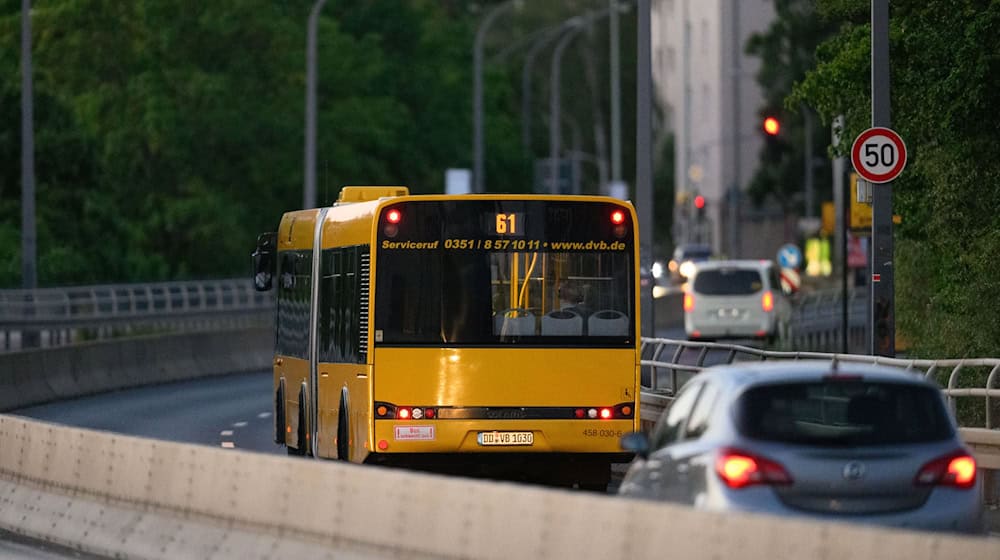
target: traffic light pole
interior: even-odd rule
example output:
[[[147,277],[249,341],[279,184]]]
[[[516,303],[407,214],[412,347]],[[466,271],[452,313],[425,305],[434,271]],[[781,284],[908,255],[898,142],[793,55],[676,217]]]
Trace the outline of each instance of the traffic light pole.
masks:
[[[892,187],[890,182],[872,186],[872,207],[871,291],[870,304],[871,336],[869,354],[895,357],[894,284]],[[872,126],[890,128],[890,118],[889,17],[889,0],[871,0],[871,78],[872,100]]]

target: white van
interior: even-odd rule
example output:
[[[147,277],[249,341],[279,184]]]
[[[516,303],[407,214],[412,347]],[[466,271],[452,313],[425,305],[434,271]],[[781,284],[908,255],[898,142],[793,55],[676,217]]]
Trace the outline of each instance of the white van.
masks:
[[[684,287],[683,303],[686,335],[691,340],[711,340],[727,338],[753,338],[772,342],[785,336],[791,315],[791,303],[783,291],[776,266],[773,262],[765,260],[730,260],[726,261],[707,261],[695,263],[693,273]]]

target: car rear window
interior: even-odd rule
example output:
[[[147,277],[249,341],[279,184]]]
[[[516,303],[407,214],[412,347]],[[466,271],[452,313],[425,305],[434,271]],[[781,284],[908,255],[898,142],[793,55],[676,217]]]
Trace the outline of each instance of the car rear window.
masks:
[[[737,400],[736,413],[737,428],[744,436],[759,440],[825,446],[859,446],[918,443],[944,440],[953,437],[953,430],[946,410],[936,389],[924,386],[899,383],[831,380],[825,381],[761,385],[748,390]]]
[[[699,271],[695,278],[693,288],[696,293],[707,295],[747,295],[756,293],[762,289],[763,284],[760,272],[755,269],[722,268],[720,269],[708,269]]]

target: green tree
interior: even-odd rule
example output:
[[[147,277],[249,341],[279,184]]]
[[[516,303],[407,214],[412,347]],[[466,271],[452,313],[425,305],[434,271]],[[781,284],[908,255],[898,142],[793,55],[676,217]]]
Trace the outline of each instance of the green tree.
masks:
[[[994,356],[1000,335],[1000,317],[982,305],[1000,298],[1000,265],[995,257],[1000,246],[1000,146],[994,108],[1000,105],[1000,2],[993,0],[899,0],[892,2],[890,17],[892,127],[905,139],[909,155],[907,168],[893,186],[894,212],[903,216],[903,223],[895,229],[896,312],[898,328],[912,341],[915,353],[932,356]],[[788,102],[793,105],[804,102],[816,107],[827,122],[836,114],[846,114],[845,138],[852,138],[870,125],[870,53],[869,3],[862,0],[828,0],[819,3],[822,12],[845,23],[837,35],[821,45],[817,53],[818,65],[794,91]]]

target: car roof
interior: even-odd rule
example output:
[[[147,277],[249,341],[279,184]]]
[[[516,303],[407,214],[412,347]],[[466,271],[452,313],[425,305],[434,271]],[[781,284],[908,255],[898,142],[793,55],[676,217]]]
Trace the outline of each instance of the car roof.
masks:
[[[695,263],[696,271],[705,270],[713,270],[729,268],[750,268],[759,270],[765,268],[773,266],[773,261],[765,260],[741,259],[743,260],[715,260],[699,262]]]
[[[890,366],[839,362],[834,373],[831,360],[790,360],[778,362],[740,362],[706,368],[699,376],[707,380],[715,379],[728,384],[745,387],[780,382],[800,382],[819,381],[834,375],[849,377],[861,376],[865,381],[908,383],[936,388],[940,387],[932,380],[926,379],[920,371],[908,371],[902,368]]]

